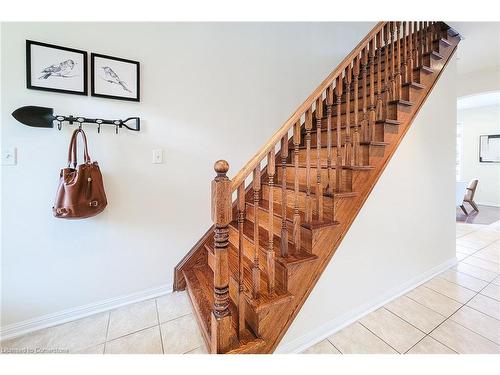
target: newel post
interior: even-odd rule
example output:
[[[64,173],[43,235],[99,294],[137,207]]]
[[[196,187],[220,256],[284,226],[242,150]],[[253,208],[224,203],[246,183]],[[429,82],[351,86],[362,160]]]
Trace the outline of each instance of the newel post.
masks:
[[[229,310],[229,269],[228,256],[229,230],[228,226],[232,218],[231,195],[231,182],[226,174],[229,169],[229,164],[223,160],[218,160],[214,166],[215,171],[217,174],[215,178],[212,182],[211,190],[212,200],[212,219],[214,223],[214,255],[215,259],[214,270],[214,303],[211,321],[211,349],[212,353],[223,353],[229,350],[235,335],[232,328],[230,311]]]

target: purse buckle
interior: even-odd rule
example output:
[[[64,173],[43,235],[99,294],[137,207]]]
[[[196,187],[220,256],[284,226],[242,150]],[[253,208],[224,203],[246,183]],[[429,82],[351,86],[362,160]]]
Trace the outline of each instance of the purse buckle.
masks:
[[[89,204],[90,207],[97,207],[98,205],[98,201],[94,200],[96,201],[90,201]]]

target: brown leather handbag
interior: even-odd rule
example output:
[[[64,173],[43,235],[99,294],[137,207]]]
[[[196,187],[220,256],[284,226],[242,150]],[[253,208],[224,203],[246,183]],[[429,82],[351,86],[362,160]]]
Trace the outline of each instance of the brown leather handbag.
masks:
[[[58,218],[69,219],[79,219],[91,217],[96,215],[103,211],[107,203],[102,177],[97,161],[91,162],[88,151],[86,135],[82,129],[76,129],[71,138],[68,154],[68,167],[61,170],[59,184],[53,209],[54,216]],[[84,163],[77,166],[77,142],[79,133],[82,135],[84,148]]]

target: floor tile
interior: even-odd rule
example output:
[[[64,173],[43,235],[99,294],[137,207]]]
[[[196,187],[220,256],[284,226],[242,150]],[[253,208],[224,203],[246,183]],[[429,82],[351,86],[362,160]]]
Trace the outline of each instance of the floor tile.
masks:
[[[206,349],[205,345],[203,345],[199,347],[190,351],[185,353],[186,354],[208,354],[207,347]]]
[[[32,352],[49,352],[53,351],[60,352],[76,352],[82,349],[91,347],[105,342],[107,326],[109,318],[109,313],[100,313],[92,316],[24,335],[18,338],[2,342],[1,346],[4,348]]]
[[[480,292],[481,294],[497,300],[500,301],[500,286],[495,284],[490,284],[486,287]]]
[[[194,316],[190,314],[167,322],[160,325],[162,338],[163,338],[163,346],[165,354],[181,354],[192,350],[204,344],[204,342],[196,322]]]
[[[433,310],[424,306],[417,302],[405,296],[402,296],[385,305],[384,307],[404,320],[426,333],[428,333],[446,319],[446,318]]]
[[[158,325],[157,313],[155,299],[149,300],[122,307],[111,311],[107,341],[111,340],[143,329]]]
[[[500,276],[498,276],[498,277],[494,279],[491,283],[494,285],[500,285]]]
[[[389,311],[384,308],[380,308],[364,317],[359,322],[400,353],[404,353],[416,343],[423,338],[425,334]]]
[[[471,255],[479,251],[480,250],[470,248],[468,247],[457,245],[456,246],[456,250],[457,254],[459,252],[467,255]]]
[[[104,352],[104,350],[105,344],[99,344],[99,345],[75,351],[74,353],[77,354],[103,354]]]
[[[109,319],[109,312],[98,314],[86,318],[71,322],[52,328],[56,333],[50,345],[68,348],[71,351],[97,345],[98,344],[104,343]]]
[[[464,306],[449,318],[455,322],[458,323],[476,333],[500,345],[500,320],[498,320],[469,307]]]
[[[34,353],[40,348],[48,348],[48,344],[50,339],[50,335],[47,328],[42,330],[26,334],[15,338],[4,340],[0,342],[0,348],[2,349],[2,353]]]
[[[447,320],[429,335],[430,336],[457,352],[463,354],[487,354],[500,353],[500,346],[474,332],[451,320]]]
[[[162,354],[162,348],[159,325],[150,328],[124,336],[106,343],[105,352],[107,354]]]
[[[467,306],[500,320],[500,301],[480,294],[477,294],[472,300],[467,303]]]
[[[471,237],[471,234],[467,234],[469,235],[466,235],[456,239],[456,244],[461,246],[470,248],[475,250],[479,250],[489,245],[492,241],[475,238],[476,237]]]
[[[500,263],[500,248],[495,247],[497,246],[490,245],[474,254],[475,257],[489,261],[493,262]]]
[[[497,274],[500,273],[500,264],[498,263],[476,257],[473,255],[463,260],[462,263],[470,264],[471,265],[490,271],[497,273]]]
[[[496,273],[487,270],[471,265],[461,262],[454,267],[454,269],[455,269],[459,272],[465,273],[466,274],[488,282],[492,281],[497,275]]]
[[[458,272],[454,269],[450,269],[438,275],[437,277],[442,278],[466,288],[477,292],[484,288],[488,284],[487,282],[473,277],[463,273]]]
[[[318,343],[303,351],[302,354],[340,354],[340,352],[326,339]]]
[[[464,254],[457,251],[456,254],[457,260],[460,261],[464,259],[469,256],[468,254]]]
[[[160,322],[161,323],[189,314],[193,312],[186,291],[182,292],[174,292],[161,297],[157,298],[158,313]]]
[[[423,339],[408,351],[407,354],[457,354],[457,353],[429,336],[427,336]]]
[[[393,354],[397,352],[381,339],[374,334],[369,330],[358,322],[357,322],[350,325],[338,332],[328,338],[328,340],[334,344],[343,354]]]
[[[477,293],[473,291],[454,283],[438,277],[436,277],[423,284],[426,287],[444,295],[457,301],[463,303],[465,303],[473,297]]]
[[[452,314],[462,306],[460,303],[437,292],[433,290],[423,286],[419,286],[406,294],[406,296],[427,307],[446,317],[448,317]]]

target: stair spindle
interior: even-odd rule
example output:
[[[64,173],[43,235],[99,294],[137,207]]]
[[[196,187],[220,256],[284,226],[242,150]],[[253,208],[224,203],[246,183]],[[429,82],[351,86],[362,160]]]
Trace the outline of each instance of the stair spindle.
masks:
[[[408,45],[407,62],[408,66],[407,67],[408,74],[408,78],[407,82],[413,82],[413,71],[414,67],[413,52],[413,22],[408,22],[409,31],[408,38]]]
[[[281,153],[282,176],[282,184],[281,188],[282,192],[282,200],[281,204],[282,210],[281,217],[282,215],[281,235],[280,252],[282,257],[288,257],[288,237],[287,218],[286,214],[287,210],[287,172],[288,144],[288,138],[286,134],[281,140],[281,148],[280,155]],[[295,173],[295,178],[297,177],[297,173]]]
[[[337,77],[336,88],[336,95],[337,117],[337,144],[336,151],[335,175],[336,179],[335,188],[337,192],[341,192],[342,182],[342,168],[343,164],[342,155],[342,139],[341,135],[342,133],[341,129],[342,121],[341,123],[342,114],[341,116],[342,96],[343,92],[342,87],[342,73]],[[350,116],[350,113],[346,113],[346,116]]]
[[[306,190],[305,213],[305,222],[310,223],[312,219],[312,209],[311,186],[311,143],[312,121],[312,109],[310,108],[306,110],[305,117],[305,126],[306,134],[305,138],[306,146]]]
[[[294,125],[293,134],[294,154],[294,207],[293,230],[293,242],[297,249],[300,245],[300,233],[301,219],[299,211],[299,148],[301,140],[301,124],[300,120],[297,120]]]
[[[429,48],[429,23],[428,21],[424,21],[424,53],[429,53],[430,49]]]
[[[390,96],[391,100],[395,100],[396,98],[396,67],[395,52],[395,24],[394,22],[390,22],[390,49],[391,59],[390,63],[391,67],[390,88]]]
[[[414,22],[413,23],[414,27],[413,34],[413,59],[414,69],[420,66],[420,62],[418,50],[418,42],[419,38],[418,29],[418,22],[416,21]]]
[[[402,81],[401,64],[401,22],[397,21],[399,22],[395,22],[396,26],[396,50],[397,56],[395,74],[396,72],[395,81],[395,91],[394,100],[401,100]]]
[[[244,305],[245,307],[243,292],[244,294],[244,280],[243,249],[243,233],[245,217],[245,188],[244,182],[237,188],[237,198],[238,220],[238,302],[238,333],[240,338],[244,332],[245,326],[245,322]]]
[[[322,127],[323,107],[323,100],[322,95],[316,100],[315,116],[316,126],[316,138],[317,160],[316,166],[317,170],[317,174],[316,179],[317,179],[315,192],[316,196],[316,203],[318,219],[319,221],[323,221],[324,217],[323,198],[323,185],[321,179],[321,131]],[[300,138],[299,141],[300,144]]]
[[[346,111],[349,115],[346,116],[345,123],[346,123],[345,128],[344,157],[345,165],[349,166],[353,165],[352,146],[351,131],[350,126],[351,128],[351,118],[350,114],[351,108],[351,97],[352,83],[351,85],[352,75],[351,64],[349,64],[345,71],[345,79]]]
[[[361,133],[363,140],[366,140],[367,127],[368,121],[367,100],[368,96],[367,87],[367,74],[368,56],[368,52],[366,46],[362,51],[361,59],[362,81],[362,104],[363,118],[361,121]]]
[[[260,197],[261,183],[261,177],[260,164],[253,171],[253,192],[254,226],[254,250],[253,255],[252,274],[253,298],[257,300],[260,296],[260,279],[259,256],[260,247],[259,228],[260,217],[259,212]]]
[[[353,144],[353,158],[354,160],[353,165],[361,165],[360,149],[359,124],[359,98],[358,100],[359,92],[359,87],[360,65],[360,60],[358,54],[354,59],[353,65],[354,85],[354,121]]]
[[[383,105],[382,94],[383,96],[382,89],[382,73],[381,69],[382,63],[382,36],[383,32],[382,30],[377,33],[377,44],[376,48],[377,60],[377,84],[376,111],[376,120],[383,120]]]
[[[422,67],[423,65],[423,56],[424,50],[423,52],[424,46],[424,37],[423,22],[419,22],[419,32],[418,49],[418,53],[419,67]]]
[[[402,42],[403,46],[402,63],[402,74],[403,76],[402,80],[404,84],[408,83],[408,76],[407,55],[407,22],[405,21],[403,22],[402,23]]]
[[[330,84],[326,91],[327,95],[326,96],[327,120],[327,160],[328,178],[327,193],[333,195],[333,185],[334,187],[333,178],[332,155],[332,117],[333,95],[333,88]]]
[[[388,108],[389,103],[391,94],[390,71],[391,67],[389,62],[390,48],[390,25],[388,22],[384,27],[384,54],[385,58],[384,63],[385,68],[384,71],[384,89],[383,87],[384,95],[384,100],[383,98],[384,106],[384,117],[387,118]]]
[[[275,273],[274,250],[274,186],[275,164],[275,152],[273,148],[268,154],[268,162],[267,169],[269,189],[268,206],[268,247],[266,257],[268,280],[268,293],[273,293],[275,286]]]
[[[370,74],[370,88],[369,93],[370,97],[368,110],[369,110],[368,120],[367,133],[365,139],[367,141],[373,141],[374,139],[376,115],[375,108],[375,72],[374,68],[375,52],[375,38],[372,38],[369,43],[369,62],[368,62]]]

